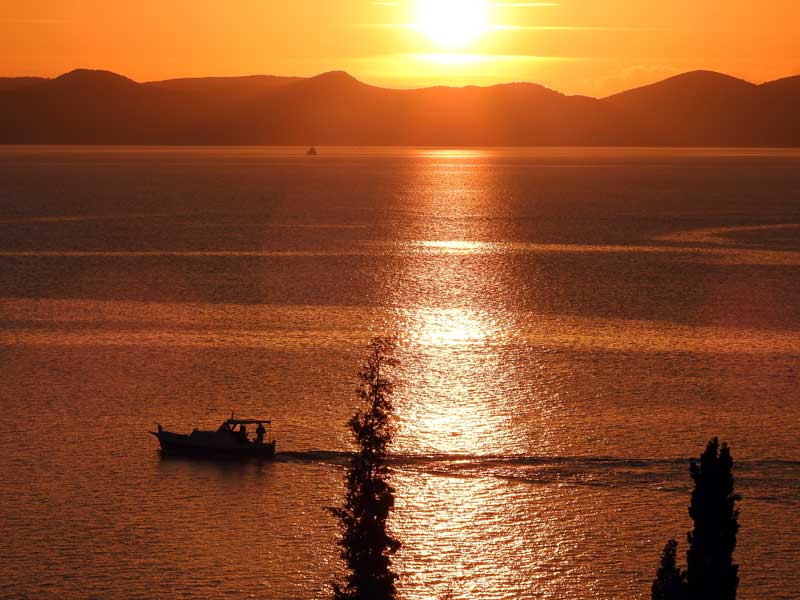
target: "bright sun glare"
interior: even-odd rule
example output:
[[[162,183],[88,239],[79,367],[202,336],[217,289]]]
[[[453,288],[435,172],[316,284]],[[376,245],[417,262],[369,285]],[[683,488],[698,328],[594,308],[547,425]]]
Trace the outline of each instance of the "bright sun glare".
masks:
[[[488,29],[488,4],[486,0],[420,0],[418,11],[418,27],[436,43],[442,47],[451,49],[464,47],[478,38]]]

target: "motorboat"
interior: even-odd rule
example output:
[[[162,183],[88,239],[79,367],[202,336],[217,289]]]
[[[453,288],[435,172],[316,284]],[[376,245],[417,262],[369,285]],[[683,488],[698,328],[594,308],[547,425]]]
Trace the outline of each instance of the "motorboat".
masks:
[[[261,419],[239,419],[232,417],[225,420],[216,431],[211,431],[195,429],[189,434],[176,433],[165,430],[161,424],[157,424],[157,431],[149,432],[159,440],[162,454],[214,458],[251,458],[271,459],[275,457],[276,442],[272,434],[271,420]],[[254,432],[249,431],[247,426],[255,426]]]
[[[317,149],[313,146],[309,148],[307,152],[306,151],[307,156],[317,156],[318,154]]]

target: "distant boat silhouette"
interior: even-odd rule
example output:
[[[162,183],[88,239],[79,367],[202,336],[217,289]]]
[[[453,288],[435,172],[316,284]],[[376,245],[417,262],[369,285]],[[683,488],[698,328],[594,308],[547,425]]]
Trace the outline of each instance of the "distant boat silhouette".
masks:
[[[313,146],[309,148],[306,154],[308,155],[306,156],[317,156],[318,153],[315,147]]]
[[[205,458],[274,458],[276,442],[271,433],[271,421],[262,419],[235,419],[232,414],[216,431],[202,431],[195,428],[191,434],[180,434],[167,431],[159,424],[157,432],[149,432],[159,439],[162,454],[187,456]],[[255,439],[250,439],[246,425],[257,425]]]

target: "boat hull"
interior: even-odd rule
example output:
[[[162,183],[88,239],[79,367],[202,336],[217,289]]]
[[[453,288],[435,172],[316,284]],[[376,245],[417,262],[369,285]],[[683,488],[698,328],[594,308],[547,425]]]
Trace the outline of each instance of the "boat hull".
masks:
[[[185,456],[197,458],[222,458],[245,459],[250,458],[267,459],[273,459],[276,453],[275,448],[276,444],[274,440],[260,444],[251,442],[241,443],[228,439],[221,439],[217,436],[206,432],[195,432],[191,435],[178,434],[166,431],[149,432],[159,440],[161,453],[165,455],[176,456]]]

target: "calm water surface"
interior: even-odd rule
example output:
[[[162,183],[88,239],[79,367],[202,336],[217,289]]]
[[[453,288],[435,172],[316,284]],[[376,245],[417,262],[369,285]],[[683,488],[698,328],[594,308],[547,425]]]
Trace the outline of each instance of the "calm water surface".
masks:
[[[402,600],[436,600],[448,592],[461,599],[646,599],[663,544],[688,530],[688,461],[716,433],[731,443],[737,463],[737,486],[744,495],[738,551],[742,600],[800,598],[800,151],[512,150],[327,150],[311,160],[299,149],[6,148],[0,149],[0,576],[0,598],[222,598],[325,599],[338,564],[335,524],[324,508],[340,502],[355,370],[371,335],[394,332],[401,338],[394,473],[399,503],[391,525],[404,544],[396,560]],[[160,459],[149,431],[157,420],[177,430],[216,426],[229,411],[275,419],[280,455],[274,464],[231,464]]]

